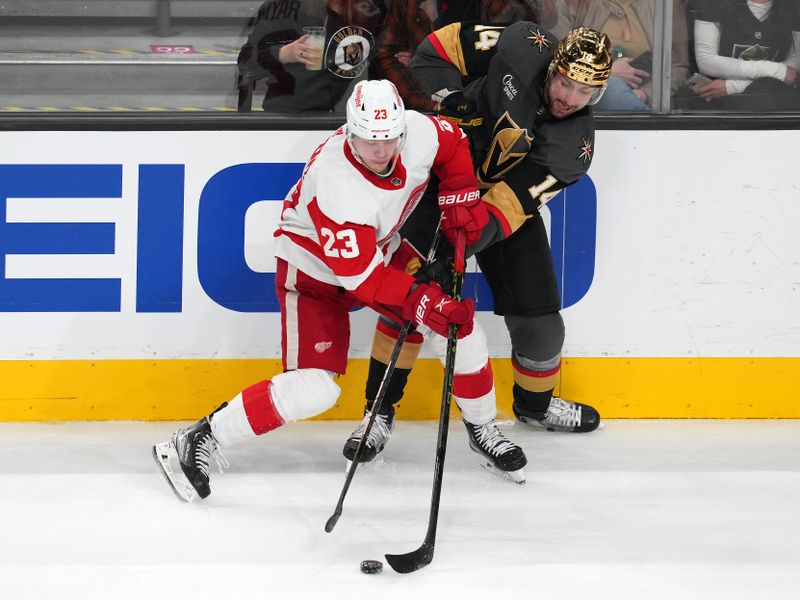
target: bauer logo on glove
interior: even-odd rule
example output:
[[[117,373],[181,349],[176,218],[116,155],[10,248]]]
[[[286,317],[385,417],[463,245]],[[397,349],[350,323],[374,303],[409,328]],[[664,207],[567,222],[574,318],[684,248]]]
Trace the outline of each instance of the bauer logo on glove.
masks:
[[[419,298],[415,313],[415,321],[418,325],[423,323],[427,309],[430,298],[428,295],[423,293],[423,295]]]
[[[444,234],[455,248],[457,240],[457,231],[464,232],[467,246],[474,244],[480,239],[483,229],[489,221],[489,215],[477,188],[471,186],[458,190],[441,189],[438,196],[438,204],[443,216],[442,227]]]
[[[461,128],[467,130],[481,126],[484,120],[483,116],[478,112],[474,101],[465,97],[461,91],[457,91],[449,94],[441,101],[438,112],[438,116],[451,122]]]
[[[413,319],[415,323],[419,325],[424,324],[436,333],[444,337],[448,337],[450,325],[455,325],[457,329],[457,335],[459,339],[471,333],[473,328],[474,305],[471,299],[458,301],[444,293],[440,287],[434,283],[428,284],[417,284],[408,295],[404,306],[402,315],[404,319]]]
[[[438,201],[439,206],[446,206],[450,205],[471,203],[480,199],[480,193],[478,189],[469,191],[469,190],[453,194],[439,194]]]

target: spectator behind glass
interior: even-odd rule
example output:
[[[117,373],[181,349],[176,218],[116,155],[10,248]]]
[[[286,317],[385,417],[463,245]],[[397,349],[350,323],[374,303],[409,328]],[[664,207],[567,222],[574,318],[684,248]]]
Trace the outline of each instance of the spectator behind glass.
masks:
[[[464,20],[479,21],[486,23],[509,23],[521,20],[539,21],[545,27],[555,22],[557,14],[553,0],[484,0],[437,2],[433,0],[392,0],[383,31],[378,41],[377,55],[371,66],[370,78],[389,79],[398,88],[407,108],[422,111],[435,111],[438,104],[425,94],[410,68],[410,61],[419,44],[435,29],[447,24]]]
[[[559,0],[559,19],[553,30],[554,34],[561,37],[571,28],[583,25],[607,34],[615,50],[615,58],[606,91],[599,103],[594,106],[595,110],[641,111],[650,109],[652,98],[652,53],[654,36],[655,0]],[[671,91],[674,95],[688,78],[688,36],[684,8],[685,0],[673,0],[671,74]]]
[[[267,0],[260,7],[251,24],[251,31],[238,56],[238,65],[240,85],[240,110],[249,111],[253,84],[257,80],[267,78],[267,90],[263,103],[264,112],[291,113],[306,111],[332,111],[343,97],[354,80],[362,75],[375,51],[375,40],[386,14],[384,0]],[[303,31],[305,27],[324,27],[324,45],[316,45],[310,35]]]
[[[798,90],[798,69],[800,65],[800,17],[797,0],[696,0],[691,8],[694,15],[694,51],[699,74],[690,79],[687,91],[688,100],[681,107],[699,110],[704,109],[763,112],[776,111],[795,111],[800,109],[800,94]]]

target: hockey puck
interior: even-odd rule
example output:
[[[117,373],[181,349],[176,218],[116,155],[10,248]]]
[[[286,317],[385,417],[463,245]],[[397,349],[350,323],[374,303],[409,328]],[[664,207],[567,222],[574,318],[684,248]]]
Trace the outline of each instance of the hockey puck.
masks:
[[[382,572],[383,567],[383,563],[378,560],[363,560],[360,565],[360,569],[362,573],[369,574],[378,574]]]

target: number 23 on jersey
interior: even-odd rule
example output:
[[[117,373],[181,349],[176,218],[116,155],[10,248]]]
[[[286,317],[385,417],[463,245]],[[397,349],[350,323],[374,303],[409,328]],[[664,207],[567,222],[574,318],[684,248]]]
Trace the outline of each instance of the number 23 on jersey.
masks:
[[[328,228],[323,227],[320,230],[323,240],[323,249],[326,256],[336,258],[356,258],[360,253],[355,232],[353,229],[343,229],[335,232]]]

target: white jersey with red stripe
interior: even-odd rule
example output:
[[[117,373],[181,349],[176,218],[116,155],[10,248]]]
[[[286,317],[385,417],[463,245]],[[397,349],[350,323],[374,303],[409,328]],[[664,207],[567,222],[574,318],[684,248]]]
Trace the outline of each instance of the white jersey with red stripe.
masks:
[[[377,302],[400,305],[411,286],[411,277],[388,265],[391,256],[401,243],[398,231],[418,203],[428,183],[431,170],[441,179],[440,189],[459,190],[476,185],[467,141],[463,133],[448,122],[406,110],[407,128],[405,143],[391,175],[379,177],[362,165],[353,154],[343,126],[314,151],[301,177],[287,196],[276,235],[275,254],[317,280],[346,288],[367,304]]]

